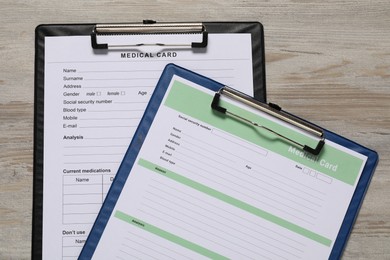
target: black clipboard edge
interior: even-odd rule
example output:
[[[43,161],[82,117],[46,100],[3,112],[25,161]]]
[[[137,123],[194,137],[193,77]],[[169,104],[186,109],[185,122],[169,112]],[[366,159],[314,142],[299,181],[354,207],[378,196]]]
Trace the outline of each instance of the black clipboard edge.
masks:
[[[34,151],[33,152],[33,180],[32,215],[32,227],[31,250],[31,259],[42,259],[42,224],[43,211],[42,213],[43,205],[43,174],[36,174],[39,173],[43,173],[43,108],[44,90],[43,88],[44,54],[42,54],[44,43],[42,37],[40,37],[40,29],[38,26],[35,30],[35,40],[34,85],[34,117],[33,140]]]
[[[32,259],[42,259],[43,209],[43,165],[44,127],[44,78],[45,36],[62,36],[85,35],[90,35],[96,23],[76,24],[40,24],[35,29],[35,51],[34,74],[34,117],[33,140],[34,145],[33,158],[33,187],[32,210],[32,224],[31,253]],[[203,22],[207,27],[208,33],[251,33],[252,49],[252,60],[254,92],[254,97],[261,101],[266,101],[265,53],[264,46],[264,34],[263,25],[259,22],[244,21],[230,22],[222,22],[210,21],[208,22]],[[256,37],[257,33],[260,36]]]
[[[66,24],[59,24],[55,25],[49,24],[40,24],[35,29],[35,51],[34,74],[34,117],[33,140],[34,147],[33,156],[33,189],[32,212],[32,226],[31,249],[31,259],[42,259],[43,210],[43,174],[38,174],[43,172],[44,120],[44,74],[45,36],[88,35],[94,24],[75,24],[70,27]]]
[[[35,29],[35,51],[34,74],[34,117],[33,140],[34,147],[33,156],[33,189],[32,212],[32,226],[31,249],[31,259],[42,259],[43,210],[43,174],[37,174],[39,173],[43,173],[43,168],[44,124],[44,71],[45,69],[44,64],[45,36],[72,35],[87,35],[94,25],[95,24],[75,24],[70,27],[66,24],[59,24],[55,25],[47,24],[40,24]]]

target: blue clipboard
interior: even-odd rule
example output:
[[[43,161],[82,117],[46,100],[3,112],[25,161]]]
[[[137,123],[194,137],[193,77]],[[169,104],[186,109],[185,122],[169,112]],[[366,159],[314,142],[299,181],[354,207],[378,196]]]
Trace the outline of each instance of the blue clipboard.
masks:
[[[180,67],[173,64],[168,64],[165,68],[154,92],[147,107],[142,119],[125,155],[110,189],[81,253],[78,259],[91,259],[106,227],[107,223],[113,212],[113,210],[125,184],[139,152],[148,133],[152,123],[165,95],[172,78],[176,75],[187,80],[209,89],[217,93],[224,85],[215,81]],[[323,129],[324,138],[368,157],[348,207],[340,229],[333,245],[329,259],[340,259],[352,229],[375,169],[378,162],[378,155],[376,152],[334,133]]]

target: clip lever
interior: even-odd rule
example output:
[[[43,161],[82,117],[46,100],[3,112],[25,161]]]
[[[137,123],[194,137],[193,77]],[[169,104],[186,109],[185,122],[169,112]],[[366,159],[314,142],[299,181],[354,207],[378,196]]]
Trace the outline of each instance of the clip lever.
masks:
[[[153,21],[146,20],[140,24],[97,24],[92,31],[91,36],[91,44],[94,49],[122,48],[138,47],[143,46],[153,46],[176,47],[180,47],[203,48],[207,47],[208,41],[208,34],[205,27],[202,23],[157,23]],[[192,34],[197,33],[202,34],[202,40],[201,42],[165,44],[166,43],[142,43],[123,45],[110,45],[106,43],[97,43],[97,35],[124,35],[128,34],[132,35],[137,34],[176,34],[174,33],[181,34],[189,33]]]
[[[222,87],[219,92],[215,93],[214,97],[211,104],[212,109],[235,118],[259,128],[266,130],[287,141],[314,155],[318,155],[321,151],[325,143],[323,136],[323,131],[319,128],[304,121],[298,118],[295,118],[290,115],[283,112],[280,107],[274,109],[274,105],[268,106],[250,98],[249,96],[227,87]],[[265,126],[259,124],[237,114],[229,111],[225,108],[220,106],[219,102],[221,94],[225,94],[230,97],[243,102],[249,105],[286,122],[294,125],[321,138],[315,148],[309,146],[298,142],[276,131]]]

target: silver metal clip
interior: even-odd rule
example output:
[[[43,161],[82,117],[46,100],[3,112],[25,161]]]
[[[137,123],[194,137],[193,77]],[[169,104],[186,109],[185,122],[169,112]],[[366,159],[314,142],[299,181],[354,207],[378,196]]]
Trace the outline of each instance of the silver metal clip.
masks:
[[[145,46],[179,47],[202,48],[207,47],[208,39],[208,35],[205,26],[201,23],[157,23],[154,21],[147,20],[142,23],[134,24],[96,24],[91,34],[91,40],[92,48],[95,49],[122,48],[127,48]],[[182,43],[143,43],[119,45],[110,45],[106,43],[97,43],[97,35],[120,35],[151,34],[188,34],[186,33],[193,34],[197,33],[202,34],[202,42]]]
[[[291,143],[314,155],[318,155],[321,151],[325,143],[324,133],[322,129],[303,120],[299,118],[293,116],[281,110],[279,106],[273,104],[269,105],[258,101],[238,91],[231,88],[225,86],[216,93],[214,97],[211,105],[212,109],[240,120],[241,121],[263,129],[274,134],[282,139]],[[221,95],[225,95],[231,98],[250,106],[287,123],[293,125],[310,134],[316,136],[320,139],[316,147],[314,148],[294,140],[268,127],[259,124],[237,114],[227,110],[227,109],[219,105],[219,100]]]

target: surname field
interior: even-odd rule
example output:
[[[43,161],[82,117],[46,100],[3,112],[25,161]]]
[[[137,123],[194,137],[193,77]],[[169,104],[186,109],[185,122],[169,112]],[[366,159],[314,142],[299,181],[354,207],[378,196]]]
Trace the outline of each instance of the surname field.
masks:
[[[235,149],[246,149],[250,150],[255,153],[263,156],[267,156],[268,152],[267,150],[263,149],[258,146],[242,140],[237,137],[234,136],[218,129],[214,128],[211,133],[233,144],[236,144]]]

